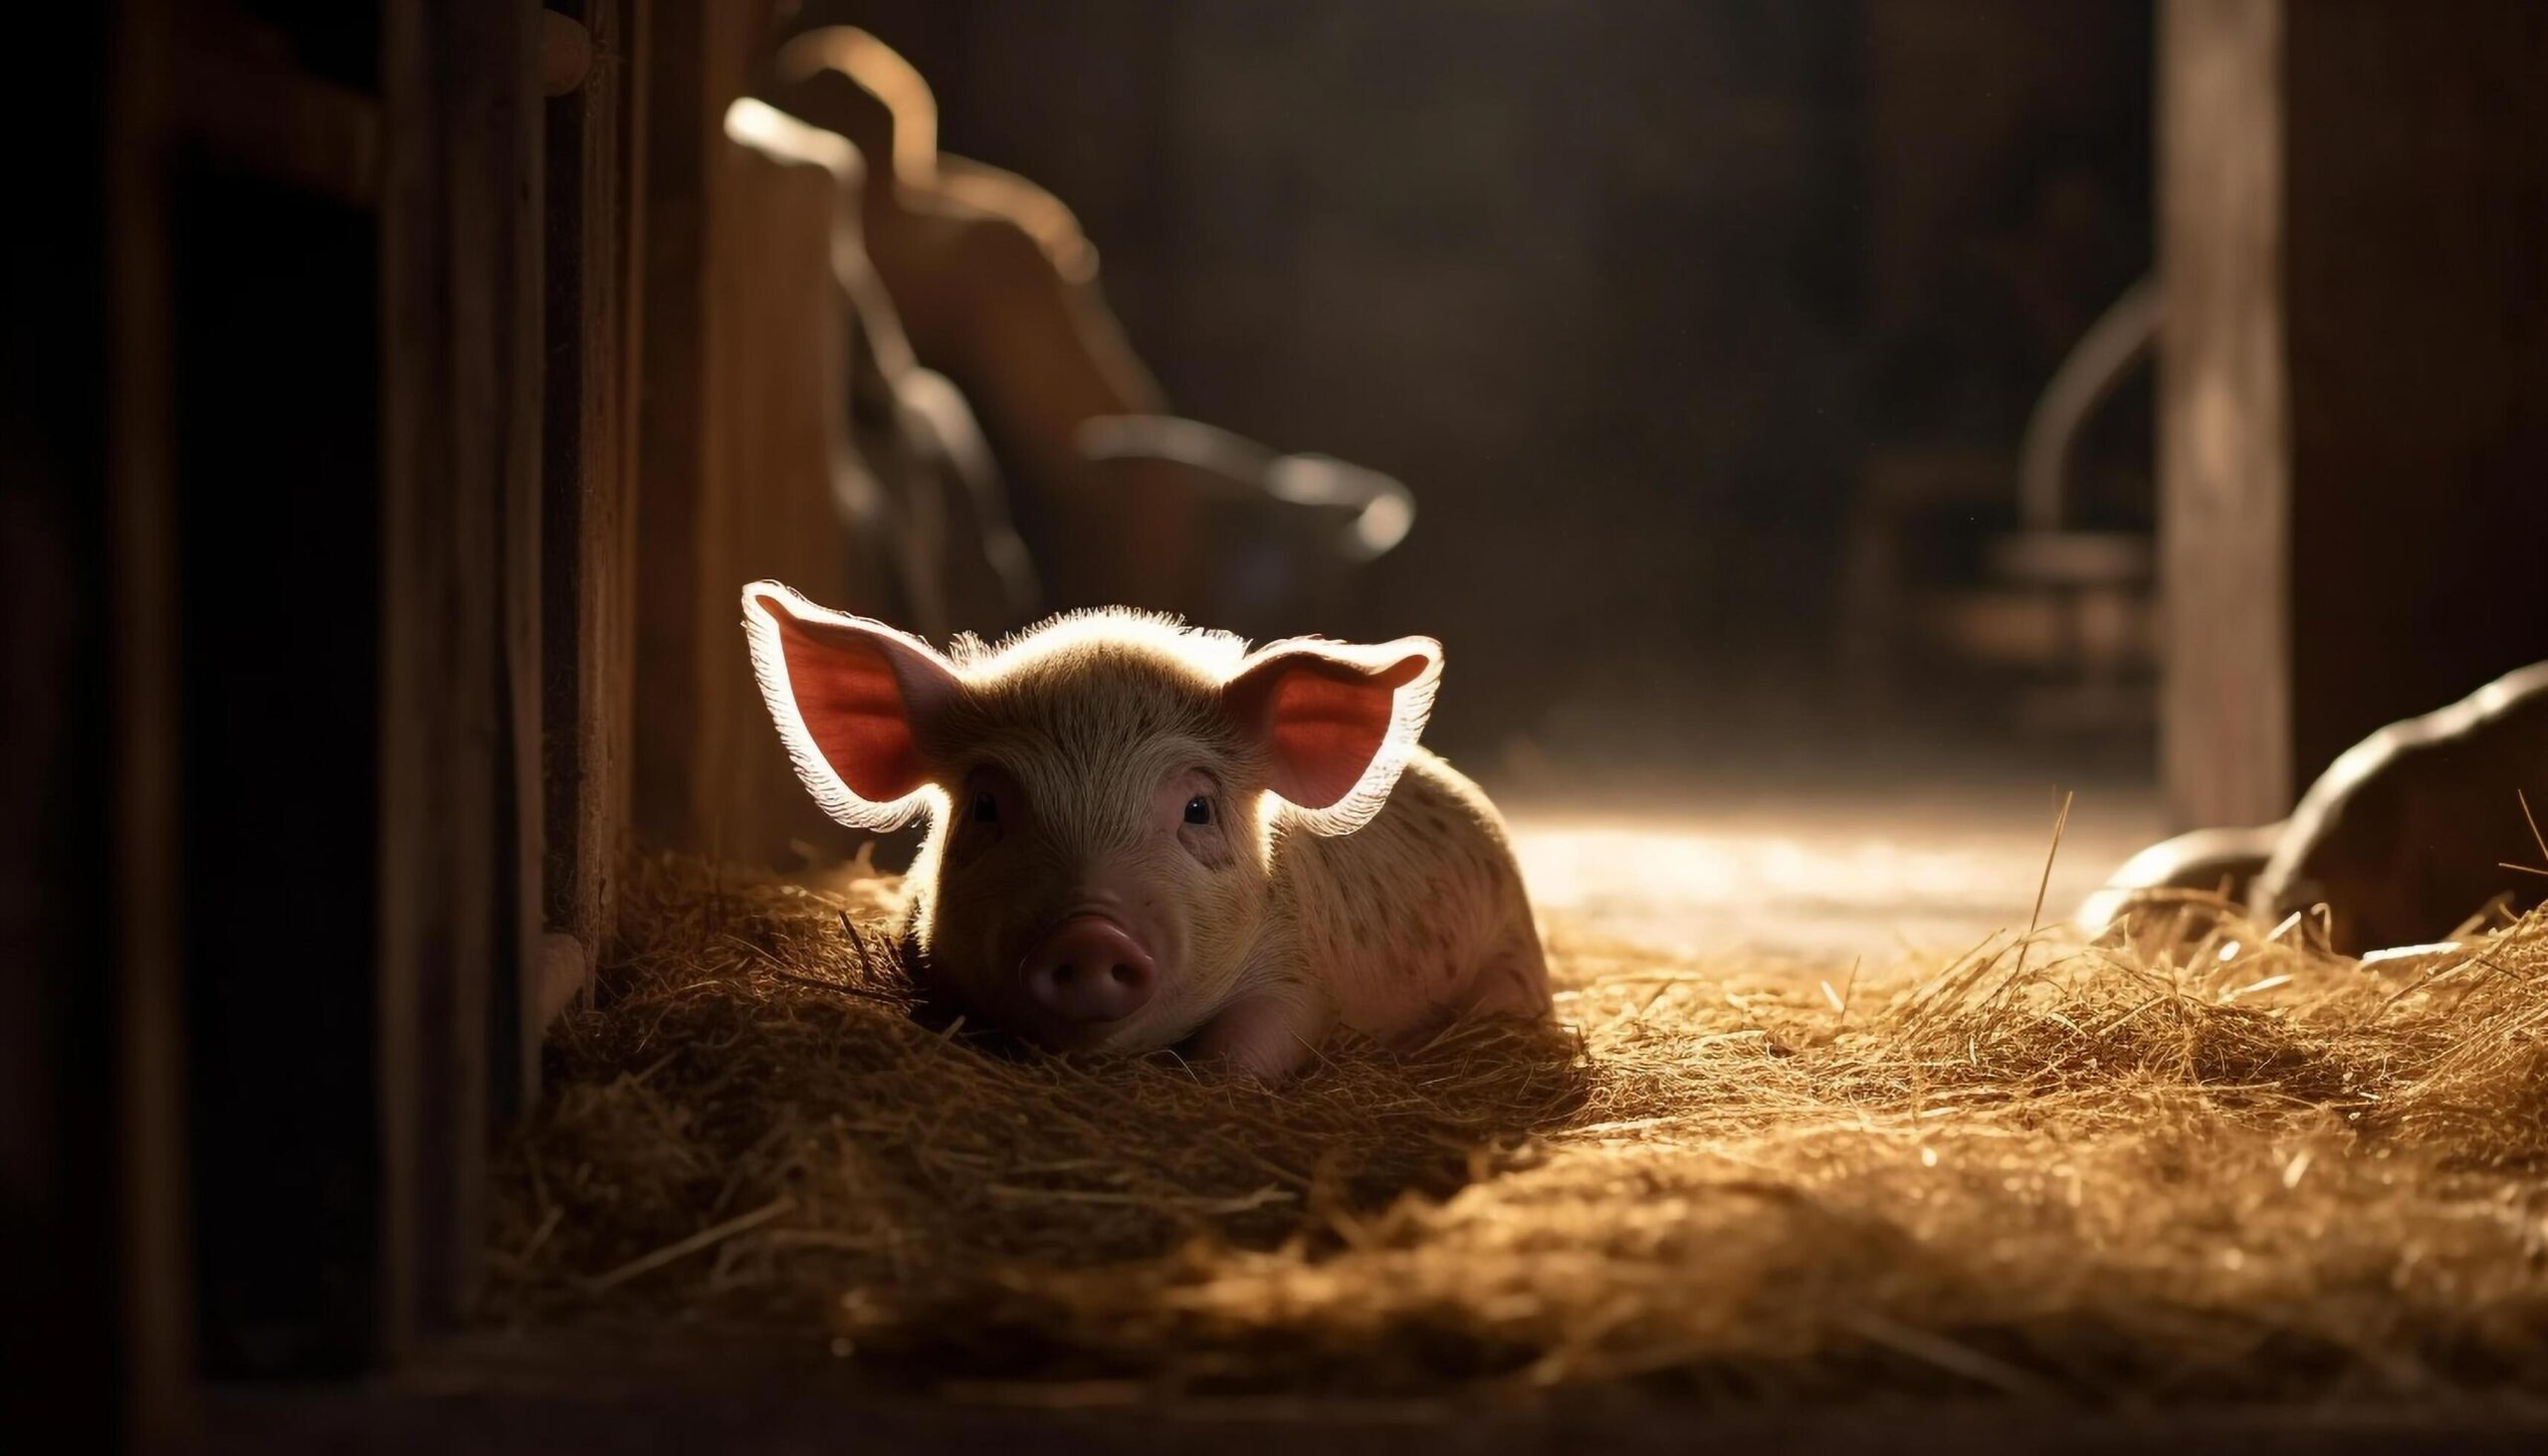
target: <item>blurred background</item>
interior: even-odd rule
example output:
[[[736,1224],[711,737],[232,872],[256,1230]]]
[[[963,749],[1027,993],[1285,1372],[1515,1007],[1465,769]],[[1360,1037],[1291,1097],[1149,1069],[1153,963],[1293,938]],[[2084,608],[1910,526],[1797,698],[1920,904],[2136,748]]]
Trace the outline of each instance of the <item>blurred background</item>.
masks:
[[[2156,830],[2155,489],[2146,296],[2153,257],[2154,10],[2135,1],[1775,4],[1089,4],[813,0],[777,24],[806,58],[853,24],[917,74],[906,78],[833,42],[835,60],[887,96],[925,84],[939,152],[1024,177],[1076,215],[1072,257],[1109,340],[1139,360],[1159,407],[1276,449],[1336,456],[1400,483],[1416,512],[1403,541],[1331,584],[1233,613],[1205,589],[1175,605],[1256,635],[1439,636],[1452,672],[1427,738],[1549,833],[1524,836],[1542,892],[1650,933],[1789,940],[2000,918],[2033,885],[2062,788],[2091,790],[2059,887],[2070,899]],[[949,371],[980,411],[1026,518],[1039,494],[978,363],[916,332],[924,362]],[[811,83],[781,79],[761,95],[877,148],[886,144]],[[1121,568],[1046,599],[1145,600]],[[1206,545],[1200,570],[1228,584],[1255,563]]]
[[[2153,723],[2147,659],[2118,663],[2118,692],[2067,704],[2042,694],[2069,670],[2052,595],[2034,603],[1987,569],[1986,547],[2017,524],[2019,444],[2062,358],[2152,264],[2152,12],[2148,3],[1471,4],[813,3],[799,24],[858,23],[907,57],[937,92],[942,148],[1027,175],[1067,202],[1102,256],[1104,297],[1179,411],[1254,438],[1339,455],[1405,481],[1420,505],[1418,527],[1377,564],[1333,632],[1440,635],[1455,666],[1434,729],[1443,748],[1490,771],[1601,776],[1625,760],[1664,770],[1901,755],[1951,742],[1975,762],[2042,743],[2146,774]],[[2152,529],[2147,372],[2133,370],[2085,435],[2076,525]]]

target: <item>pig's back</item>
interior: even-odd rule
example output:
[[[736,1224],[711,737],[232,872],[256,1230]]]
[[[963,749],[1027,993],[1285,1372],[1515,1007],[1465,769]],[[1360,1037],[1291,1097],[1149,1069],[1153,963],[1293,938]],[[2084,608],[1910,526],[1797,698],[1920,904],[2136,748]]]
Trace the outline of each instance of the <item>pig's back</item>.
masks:
[[[1327,839],[1297,831],[1285,837],[1280,884],[1294,895],[1305,975],[1326,985],[1346,1026],[1382,1039],[1422,1032],[1468,1010],[1536,1015],[1549,1007],[1544,956],[1502,817],[1481,789],[1434,754],[1417,749],[1380,812],[1356,833]]]

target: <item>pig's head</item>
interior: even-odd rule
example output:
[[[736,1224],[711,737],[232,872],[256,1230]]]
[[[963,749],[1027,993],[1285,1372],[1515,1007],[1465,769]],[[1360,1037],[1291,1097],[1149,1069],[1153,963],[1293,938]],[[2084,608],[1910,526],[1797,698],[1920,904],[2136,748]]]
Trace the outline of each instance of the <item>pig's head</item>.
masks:
[[[1281,833],[1348,834],[1383,804],[1424,725],[1441,668],[1438,643],[1414,637],[1373,647],[1301,638],[1249,652],[1239,639],[1122,610],[1066,615],[995,648],[961,638],[948,657],[893,627],[816,607],[773,581],[744,589],[744,623],[762,693],[801,779],[831,817],[852,828],[887,831],[927,814],[931,830],[909,879],[912,936],[932,987],[1048,1048],[1143,1051],[1178,1042],[1273,971],[1255,951],[1275,894],[1275,841]]]

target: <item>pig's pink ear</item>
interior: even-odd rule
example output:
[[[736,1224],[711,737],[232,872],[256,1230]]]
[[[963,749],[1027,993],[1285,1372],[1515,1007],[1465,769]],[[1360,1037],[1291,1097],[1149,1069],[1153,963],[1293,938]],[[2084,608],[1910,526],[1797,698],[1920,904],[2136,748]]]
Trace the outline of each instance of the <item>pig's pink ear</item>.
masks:
[[[1303,639],[1273,643],[1251,655],[1224,689],[1224,703],[1243,732],[1260,741],[1270,764],[1270,788],[1300,811],[1297,822],[1322,835],[1345,834],[1361,827],[1380,811],[1410,755],[1428,719],[1441,674],[1442,648],[1430,638],[1412,637],[1371,646]]]
[[[883,624],[815,606],[776,581],[759,581],[743,590],[744,626],[761,693],[800,779],[829,816],[848,827],[881,832],[901,827],[917,815],[930,800],[931,773],[921,748],[933,727],[964,691],[950,665],[924,642]]]

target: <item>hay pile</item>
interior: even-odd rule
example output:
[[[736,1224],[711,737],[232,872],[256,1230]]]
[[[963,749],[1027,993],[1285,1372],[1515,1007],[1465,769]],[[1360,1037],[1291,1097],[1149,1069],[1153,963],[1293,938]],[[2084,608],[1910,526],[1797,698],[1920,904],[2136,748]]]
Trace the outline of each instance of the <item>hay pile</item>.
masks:
[[[2199,896],[2151,911],[2129,939],[2092,947],[2004,934],[1956,960],[1883,972],[1750,959],[1682,960],[1554,929],[1563,1032],[1472,1025],[1406,1056],[1350,1045],[1282,1092],[1198,1080],[1171,1060],[1078,1066],[916,1021],[877,924],[886,886],[853,878],[821,890],[656,860],[632,884],[629,942],[598,999],[553,1037],[550,1097],[502,1160],[487,1317],[496,1323],[742,1322],[801,1331],[880,1377],[959,1390],[1046,1388],[1142,1395],[1314,1387],[1375,1393],[1567,1387],[1622,1380],[1702,1398],[1796,1398],[1894,1390],[2115,1397],[2410,1396],[2548,1383],[2548,912],[2474,939],[2465,952],[2365,966],[2314,948],[2305,924],[2265,934]]]

